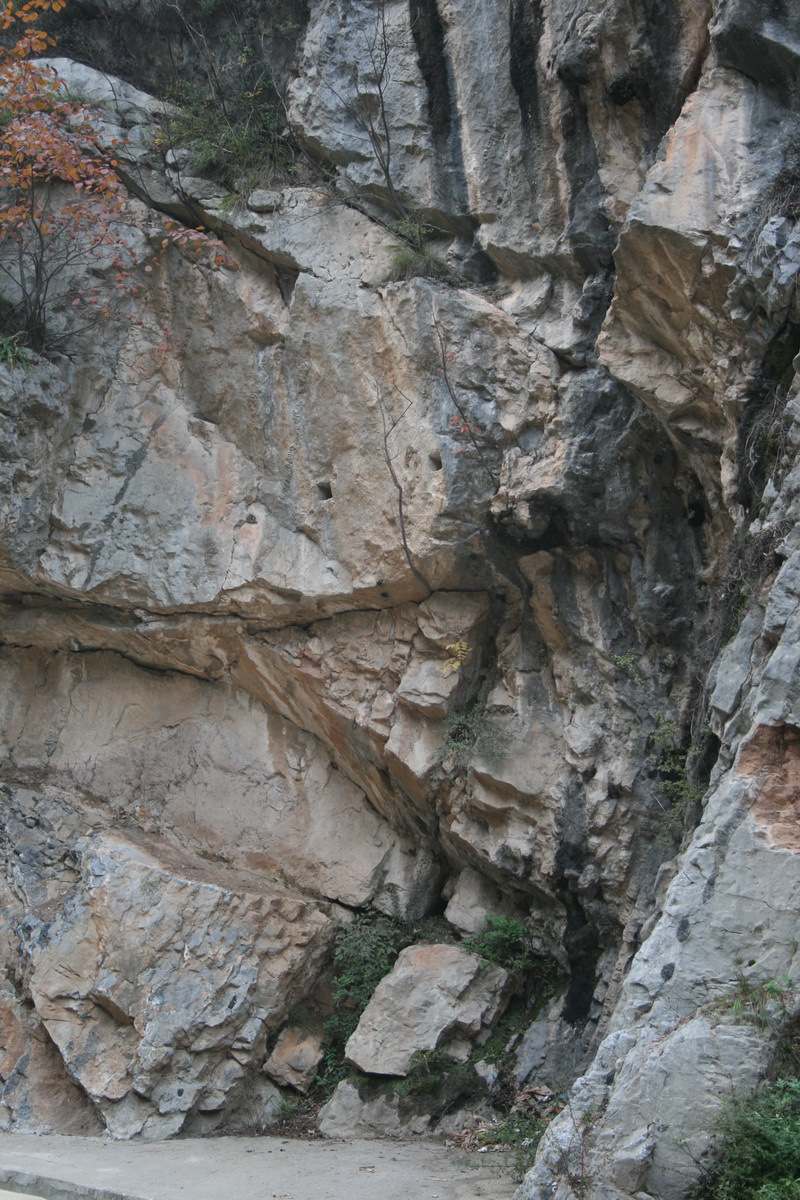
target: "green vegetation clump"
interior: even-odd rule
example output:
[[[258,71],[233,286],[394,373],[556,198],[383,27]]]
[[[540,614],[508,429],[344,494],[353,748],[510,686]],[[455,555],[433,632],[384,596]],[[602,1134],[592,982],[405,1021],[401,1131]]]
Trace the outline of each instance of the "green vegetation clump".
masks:
[[[480,956],[489,963],[496,964],[513,971],[525,971],[533,965],[533,958],[528,931],[522,922],[512,918],[487,914],[484,931],[464,938],[461,944],[464,949]]]
[[[442,282],[453,282],[453,273],[445,262],[427,248],[416,250],[404,244],[391,244],[392,255],[389,278],[390,282],[400,282],[417,277],[430,279]]]
[[[302,152],[287,123],[284,93],[289,64],[303,25],[292,15],[302,18],[296,5],[279,0],[168,0],[154,0],[156,24],[169,46],[169,69],[159,91],[181,111],[166,114],[161,144],[174,151],[189,150],[186,173],[215,179],[238,194],[294,179]]]
[[[787,1078],[762,1087],[752,1096],[735,1100],[724,1109],[720,1122],[722,1138],[722,1155],[717,1165],[701,1182],[693,1194],[695,1200],[800,1200],[800,1079]]]
[[[178,81],[171,90],[170,98],[182,110],[166,122],[165,137],[171,148],[185,147],[189,150],[188,173],[218,179],[237,193],[275,179],[284,180],[292,175],[296,152],[271,72],[251,46],[242,38],[234,48],[234,55],[217,71],[207,58],[199,60],[207,69],[201,78]]]
[[[414,1054],[407,1074],[393,1082],[393,1089],[403,1100],[420,1102],[441,1100],[462,1099],[481,1090],[481,1084],[471,1063],[458,1062],[442,1048],[425,1051],[419,1051]]]
[[[445,282],[455,282],[454,274],[447,264],[431,251],[427,244],[438,231],[416,215],[407,215],[396,223],[393,230],[401,240],[390,244],[389,248],[392,252],[389,281],[397,282],[417,277],[428,278]]]
[[[349,1072],[344,1060],[344,1048],[377,986],[392,968],[401,950],[416,940],[417,932],[411,925],[371,909],[356,917],[350,925],[340,927],[333,953],[334,978],[333,983],[334,1012],[324,1026],[328,1043],[324,1054],[323,1069],[318,1081],[323,1090],[331,1089]]]
[[[632,647],[624,655],[614,655],[612,660],[616,666],[623,670],[628,677],[636,684],[641,685],[643,681],[637,666],[640,656]]]
[[[699,737],[700,747],[680,748],[682,732],[678,724],[659,714],[657,725],[651,736],[657,752],[657,766],[661,792],[666,802],[662,806],[663,816],[659,840],[672,849],[680,844],[687,816],[693,814],[700,802],[705,791],[705,780],[698,778],[695,769],[710,730],[702,727]]]
[[[755,979],[747,977],[739,971],[731,991],[718,1002],[719,1010],[730,1012],[734,1020],[757,1025],[762,1028],[770,1028],[777,1022],[782,1023],[786,1021],[789,1015],[789,1002],[794,983],[787,975],[780,978]]]
[[[532,1006],[524,1005],[518,1000],[512,1003],[497,1023],[485,1043],[473,1046],[472,1055],[473,1061],[484,1061],[491,1064],[504,1064],[508,1051],[509,1043],[516,1043],[538,1014],[542,1005],[551,993],[549,988],[544,988],[541,994],[537,992],[536,1000]]]
[[[0,336],[0,364],[12,368],[18,366],[27,368],[30,362],[29,353],[25,346],[25,335],[20,332]]]
[[[111,73],[181,108],[181,112],[167,115],[159,143],[161,148],[190,151],[185,173],[209,176],[238,192],[291,179],[303,155],[286,119],[285,90],[296,48],[308,18],[308,7],[304,0],[148,0],[144,6],[119,5],[100,19],[92,6],[68,4],[64,13],[46,14],[45,27],[59,37],[60,52],[105,73]],[[140,8],[146,9],[146,20],[142,21]]]
[[[351,924],[342,928],[337,938],[333,956],[334,968],[334,982],[333,999],[337,1010],[327,1023],[326,1029],[333,1040],[345,1043],[356,1027],[360,1017],[379,983],[392,968],[401,950],[412,943],[413,937],[409,926],[386,915],[371,910],[356,917]]]
[[[392,968],[401,950],[413,944],[424,942],[432,943],[455,942],[453,928],[442,917],[429,917],[413,922],[386,915],[374,909],[369,909],[357,916],[351,924],[340,926],[333,952],[333,999],[335,1011],[325,1024],[326,1044],[322,1071],[316,1082],[323,1091],[332,1090],[339,1081],[352,1072],[344,1059],[344,1048],[377,986]],[[431,1064],[426,1064],[425,1073],[431,1074]]]

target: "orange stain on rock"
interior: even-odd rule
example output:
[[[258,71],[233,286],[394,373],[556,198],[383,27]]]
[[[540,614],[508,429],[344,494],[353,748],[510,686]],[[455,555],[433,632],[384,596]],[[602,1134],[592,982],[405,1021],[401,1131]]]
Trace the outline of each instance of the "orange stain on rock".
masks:
[[[758,777],[760,785],[751,814],[756,823],[764,829],[773,845],[800,853],[800,729],[789,724],[773,727],[761,726],[743,749],[736,770],[740,776]]]

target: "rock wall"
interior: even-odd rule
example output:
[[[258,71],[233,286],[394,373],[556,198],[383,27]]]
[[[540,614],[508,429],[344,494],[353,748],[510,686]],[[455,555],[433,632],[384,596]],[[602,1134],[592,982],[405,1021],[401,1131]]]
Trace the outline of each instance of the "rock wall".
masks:
[[[770,1033],[733,1020],[724,1002],[741,970],[756,980],[794,971],[793,916],[798,878],[793,784],[797,754],[796,377],[791,364],[800,347],[799,21],[785,4],[515,0],[511,4],[313,0],[287,89],[287,120],[319,174],[258,189],[231,205],[219,184],[190,176],[181,153],[161,158],[150,137],[160,110],[153,98],[66,59],[54,62],[69,87],[101,106],[106,130],[125,135],[125,176],[142,208],[136,248],[142,288],[128,319],[27,369],[0,367],[2,530],[3,972],[0,1073],[3,1125],[19,1130],[107,1128],[120,1137],[264,1126],[278,1101],[259,1068],[293,1007],[317,986],[338,917],[369,906],[415,919],[444,911],[456,929],[473,930],[486,910],[526,916],[565,985],[518,1045],[511,1065],[519,1083],[576,1084],[520,1194],[523,1198],[684,1196],[709,1148],[715,1110],[726,1090],[758,1080],[773,1054]],[[160,243],[157,212],[219,223],[234,264],[215,271]],[[412,215],[433,233],[423,276],[391,282],[399,217]],[[481,729],[466,770],[447,757],[454,716],[477,704]],[[669,810],[690,741],[697,798]],[[348,1120],[367,1122],[348,1083]],[[140,21],[136,5],[118,4],[117,20]]]

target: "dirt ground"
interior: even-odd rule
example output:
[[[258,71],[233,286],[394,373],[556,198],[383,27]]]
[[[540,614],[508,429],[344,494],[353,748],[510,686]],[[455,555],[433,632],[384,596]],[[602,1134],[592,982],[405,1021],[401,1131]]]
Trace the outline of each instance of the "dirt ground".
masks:
[[[24,1194],[50,1200],[256,1200],[511,1200],[515,1187],[504,1155],[467,1153],[421,1142],[299,1140],[274,1138],[227,1138],[157,1142],[119,1142],[90,1138],[0,1134],[0,1185],[13,1195]],[[0,1200],[9,1193],[0,1191]]]

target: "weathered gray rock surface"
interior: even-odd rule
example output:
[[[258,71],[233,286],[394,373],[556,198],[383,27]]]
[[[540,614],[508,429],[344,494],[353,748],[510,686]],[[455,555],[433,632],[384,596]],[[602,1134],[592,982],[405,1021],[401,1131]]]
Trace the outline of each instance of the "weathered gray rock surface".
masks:
[[[144,215],[134,242],[142,288],[127,321],[106,326],[91,348],[0,370],[0,713],[3,881],[0,887],[0,1122],[12,1131],[107,1128],[121,1136],[265,1127],[278,1099],[262,1068],[295,1006],[322,994],[335,917],[370,906],[414,921],[441,911],[461,934],[480,931],[487,912],[529,922],[532,947],[559,985],[538,1019],[508,1050],[514,1080],[573,1090],[519,1196],[593,1200],[684,1197],[710,1147],[716,1109],[731,1087],[755,1084],[770,1064],[779,1012],[768,1029],[732,1019],[732,988],[797,972],[798,553],[798,417],[800,218],[798,19],[789,5],[734,0],[510,4],[313,0],[298,27],[294,67],[285,60],[287,126],[321,168],[313,179],[263,179],[232,206],[219,183],[190,176],[181,147],[162,160],[149,137],[158,103],[86,66],[56,61],[68,87],[100,105],[104,130],[127,137],[125,172]],[[485,1030],[499,1016],[503,983],[455,947],[409,948],[365,1012],[347,1054],[370,1075],[403,1074],[414,1051]],[[431,1129],[370,1079],[341,1083],[322,1123],[330,1132]],[[154,207],[179,219],[220,221],[235,265],[212,272],[160,241]],[[440,277],[388,281],[403,213],[435,226]],[[466,1018],[455,1001],[492,978],[492,999]]]

